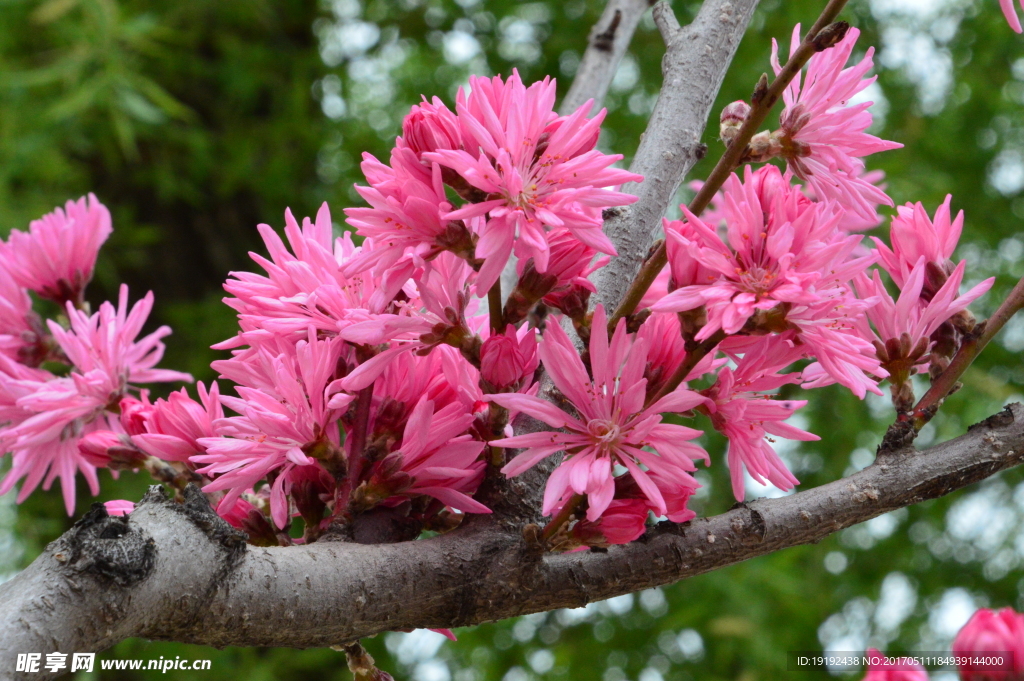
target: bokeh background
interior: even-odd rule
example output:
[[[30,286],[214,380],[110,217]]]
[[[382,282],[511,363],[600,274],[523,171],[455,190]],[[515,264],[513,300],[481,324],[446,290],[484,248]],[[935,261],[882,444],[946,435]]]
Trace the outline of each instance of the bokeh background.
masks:
[[[165,365],[211,380],[209,345],[233,334],[233,315],[220,299],[227,271],[252,268],[246,251],[260,249],[255,224],[282,225],[284,208],[309,216],[326,199],[341,230],[343,207],[358,204],[359,159],[364,150],[385,159],[403,115],[422,94],[450,100],[469,74],[506,74],[517,67],[527,81],[552,75],[564,93],[580,59],[588,31],[604,7],[600,0],[525,2],[506,0],[244,0],[0,0],[0,236],[72,197],[93,191],[113,212],[115,232],[101,254],[90,300],[113,298],[118,282],[129,282],[134,298],[152,288],[158,301],[151,323],[173,325]],[[459,631],[457,644],[425,631],[385,634],[365,643],[381,665],[399,679],[453,681],[561,679],[656,681],[829,678],[828,672],[786,672],[787,650],[942,650],[978,606],[1024,606],[1024,475],[1012,470],[952,496],[880,517],[811,546],[795,548],[677,584],[570,611],[548,613]],[[907,146],[869,160],[888,174],[889,191],[897,203],[921,200],[931,212],[949,192],[967,217],[960,255],[970,261],[972,282],[994,274],[998,284],[975,308],[985,315],[1024,271],[1024,77],[1024,39],[1009,31],[995,0],[852,0],[843,16],[863,31],[859,49],[876,46],[878,83],[869,90],[878,134]],[[822,441],[776,444],[806,488],[867,467],[892,414],[885,398],[858,400],[840,389],[825,389],[796,418]],[[349,679],[343,654],[331,650],[225,649],[129,640],[102,654],[101,658],[211,658],[213,670],[194,675],[206,679]],[[1014,320],[965,378],[965,386],[922,433],[921,444],[953,437],[1024,393],[1024,320]],[[661,40],[648,14],[612,84],[602,148],[631,157],[660,88]],[[794,23],[812,24],[823,0],[762,0],[721,93],[718,106],[749,94],[760,72],[769,70],[770,37],[788,38]],[[0,498],[0,579],[9,578],[70,525],[55,489],[16,507],[12,495]],[[700,477],[699,513],[718,513],[732,504],[720,438],[703,442],[718,462]],[[115,481],[104,472],[102,499],[139,498],[149,480],[128,474]],[[712,125],[705,137],[711,151],[692,177],[707,173],[721,149]],[[99,672],[79,678],[154,679],[157,673]],[[682,22],[692,19],[700,3],[673,2]],[[749,497],[779,493],[751,484]],[[82,487],[78,513],[92,500]],[[168,672],[164,679],[192,678],[185,672]]]

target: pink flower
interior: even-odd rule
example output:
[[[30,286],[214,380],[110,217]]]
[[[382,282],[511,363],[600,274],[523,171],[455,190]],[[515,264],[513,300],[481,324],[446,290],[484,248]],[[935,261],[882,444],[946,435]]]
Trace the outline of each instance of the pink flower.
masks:
[[[80,303],[84,289],[91,279],[98,251],[112,231],[110,212],[92,193],[76,202],[68,201],[63,209],[59,208],[37,220],[31,222],[28,233],[12,230],[6,244],[0,243],[0,259],[18,284],[62,305],[67,302]]]
[[[96,430],[87,434],[78,441],[79,452],[86,461],[95,467],[108,467],[116,470],[127,467],[137,468],[146,460],[146,454],[142,452],[132,445],[131,441],[126,434],[105,430]]]
[[[573,539],[581,545],[603,547],[631,542],[643,535],[646,530],[646,523],[649,516],[649,507],[645,499],[628,498],[630,499],[613,499],[601,517],[593,521],[584,518],[573,525],[571,532]],[[555,514],[560,509],[554,509]]]
[[[267,272],[266,276],[245,272],[234,272],[224,287],[233,297],[224,301],[239,313],[240,334],[215,346],[218,350],[263,343],[274,345],[281,340],[297,342],[305,338],[311,324],[321,331],[334,334],[351,324],[370,319],[373,314],[382,311],[404,284],[409,274],[397,265],[382,278],[365,273],[346,278],[342,272],[347,264],[362,252],[353,243],[349,231],[336,240],[333,236],[330,212],[325,202],[318,211],[315,222],[304,218],[301,228],[289,210],[285,214],[285,233],[291,252],[270,225],[258,225],[270,256],[269,260],[257,254],[249,254]]]
[[[133,502],[125,500],[112,500],[103,503],[109,516],[122,516],[130,514],[134,510],[135,506]]]
[[[795,331],[807,354],[816,357],[831,380],[842,383],[861,398],[866,391],[879,392],[873,376],[885,377],[870,343],[857,335],[853,324],[873,301],[858,301],[847,281],[873,261],[873,256],[853,257],[861,238],[837,229],[842,213],[833,202],[812,203],[773,166],[765,166],[755,173],[747,166],[743,183],[734,174],[727,182],[721,201],[727,225],[727,245],[714,229],[684,209],[688,226],[668,229],[667,238],[673,249],[673,277],[679,287],[651,306],[654,312],[675,312],[706,308],[707,322],[694,337],[704,341],[720,330],[730,335],[739,332],[757,314],[763,331]]]
[[[369,154],[364,154],[362,167],[371,187],[356,186],[356,190],[371,207],[346,208],[347,222],[356,229],[358,234],[372,239],[357,257],[346,264],[343,274],[350,277],[371,267],[380,276],[408,254],[413,255],[413,262],[429,260],[445,249],[458,246],[459,236],[466,254],[472,254],[471,236],[464,224],[452,222],[442,217],[452,211],[452,205],[447,201],[440,166],[424,167],[412,150],[399,146],[392,150],[391,167],[386,166]]]
[[[482,481],[486,464],[479,457],[485,443],[473,439],[466,432],[475,419],[474,414],[465,412],[457,402],[434,412],[434,403],[424,398],[418,402],[406,423],[399,451],[402,457],[401,470],[411,476],[411,485],[403,492],[403,496],[428,495],[457,510],[470,513],[491,513],[490,509],[470,497]]]
[[[410,112],[403,121],[403,135],[396,140],[396,146],[409,148],[418,155],[439,149],[458,149],[462,147],[459,121],[455,114],[448,109],[439,98],[435,97],[429,102],[424,98],[422,102],[411,107]]]
[[[589,102],[567,117],[559,117],[554,113],[555,83],[548,79],[525,87],[516,71],[507,80],[470,77],[471,94],[459,93],[456,108],[464,149],[441,149],[423,154],[423,159],[450,168],[485,197],[447,214],[447,220],[488,217],[480,229],[476,255],[486,262],[480,271],[479,290],[487,290],[499,275],[514,247],[516,255],[523,260],[533,257],[537,272],[546,272],[550,255],[545,231],[563,226],[588,247],[613,255],[616,249],[602,232],[601,208],[632,203],[637,197],[604,189],[629,181],[642,181],[638,175],[609,167],[622,157],[605,155],[594,149],[604,112],[588,120]]]
[[[728,459],[734,497],[739,501],[745,500],[743,469],[747,470],[755,481],[763,485],[770,483],[782,490],[790,490],[798,482],[765,439],[772,435],[803,441],[818,440],[818,436],[784,423],[798,408],[805,405],[807,401],[775,400],[766,392],[800,380],[800,373],[781,375],[776,372],[800,358],[803,352],[791,342],[778,337],[766,336],[749,345],[734,371],[727,367],[720,369],[715,385],[705,392],[712,402],[708,408],[713,426],[729,438]]]
[[[986,657],[999,653],[1008,654],[1004,665],[976,665],[968,663],[959,667],[962,681],[1013,681],[1024,678],[1024,616],[1007,607],[997,611],[983,608],[977,611],[957,635],[952,645],[952,654],[966,658],[974,656]]]
[[[208,492],[228,490],[221,504],[229,509],[239,496],[273,471],[278,472],[271,491],[271,515],[278,528],[284,527],[290,515],[285,486],[290,470],[297,466],[319,465],[318,458],[330,459],[339,456],[340,440],[337,419],[354,397],[339,392],[338,382],[332,380],[342,343],[336,339],[319,340],[310,328],[308,340],[297,343],[293,352],[273,356],[265,350],[260,350],[242,360],[238,358],[214,364],[235,368],[234,380],[242,384],[237,388],[238,398],[222,396],[219,401],[241,415],[217,420],[212,426],[223,437],[199,437],[194,441],[207,452],[190,457],[192,461],[205,465],[196,472],[216,478],[202,489]]]
[[[34,356],[42,329],[38,316],[32,310],[32,302],[26,290],[16,283],[11,273],[5,265],[2,255],[0,255],[0,352],[17,361],[38,366],[40,358]]]
[[[185,389],[171,393],[167,400],[159,399],[146,412],[143,431],[131,433],[131,441],[148,454],[167,461],[187,462],[192,456],[206,452],[206,448],[199,443],[200,438],[209,438],[217,435],[214,423],[225,417],[221,404],[218,384],[213,382],[208,391],[201,381],[197,385],[200,402],[192,400]],[[122,408],[122,423],[124,420],[124,412]]]
[[[154,297],[151,291],[128,310],[128,287],[122,284],[117,308],[107,302],[102,303],[98,312],[91,315],[76,309],[69,303],[66,310],[70,323],[70,329],[66,330],[52,320],[47,322],[55,341],[75,368],[79,390],[105,400],[120,400],[129,384],[182,381],[191,382],[193,377],[185,373],[154,368],[163,356],[165,346],[160,340],[171,333],[170,327],[162,326],[140,340],[136,340],[152,309]]]
[[[677,312],[707,306],[708,321],[695,338],[702,341],[721,329],[729,335],[738,332],[755,312],[770,310],[780,304],[812,304],[822,298],[816,287],[825,268],[834,269],[833,264],[844,259],[857,245],[858,237],[837,237],[836,225],[839,214],[830,204],[793,203],[800,193],[786,183],[776,185],[777,190],[764,198],[759,192],[764,174],[778,174],[778,170],[768,165],[756,174],[747,166],[743,183],[734,175],[728,180],[723,198],[729,244],[724,243],[715,230],[682,207],[690,229],[670,229],[666,237],[677,246],[673,276],[683,280],[675,282],[679,287],[651,307],[656,312]],[[686,258],[696,264],[683,269]]]
[[[887,362],[909,359],[888,350],[894,350],[902,344],[907,350],[920,347],[915,364],[927,361],[926,354],[931,336],[941,324],[962,310],[990,289],[994,282],[994,277],[985,280],[963,295],[959,295],[959,288],[965,271],[966,261],[961,262],[929,301],[922,300],[921,295],[926,276],[926,265],[923,255],[903,285],[898,302],[894,302],[886,290],[877,270],[873,271],[871,280],[861,272],[855,280],[861,298],[876,298],[879,302],[867,310],[866,317],[861,320],[862,333],[864,337],[876,341],[879,353],[888,356]],[[868,319],[874,326],[874,334],[867,323]]]
[[[147,318],[153,302],[151,293],[135,304],[129,313],[127,287],[123,285],[117,309],[106,301],[93,316],[78,310],[69,302],[66,309],[71,329],[65,329],[52,321],[48,322],[54,341],[74,366],[68,377],[56,378],[47,372],[18,369],[20,365],[0,364],[0,415],[4,410],[3,405],[13,398],[10,410],[12,425],[0,433],[0,441],[13,452],[13,466],[0,485],[0,495],[9,491],[20,478],[26,478],[19,494],[19,503],[41,482],[47,490],[55,479],[60,476],[67,512],[73,514],[75,497],[74,478],[76,470],[82,471],[94,495],[99,492],[95,469],[81,454],[78,445],[80,437],[97,430],[120,430],[119,420],[107,410],[119,403],[132,386],[139,383],[191,380],[189,374],[153,368],[164,352],[161,338],[171,332],[168,327],[162,327],[140,340],[135,340]]]
[[[868,650],[866,654],[869,660],[868,672],[862,681],[928,681],[928,676],[924,668],[917,664],[910,658],[889,658],[874,648]]]
[[[687,442],[699,436],[701,431],[662,422],[661,412],[684,412],[705,402],[705,398],[681,387],[645,408],[647,380],[643,378],[648,352],[647,341],[631,338],[621,320],[609,344],[604,307],[598,306],[593,315],[590,355],[594,376],[592,381],[572,343],[557,324],[548,325],[538,354],[558,389],[572,403],[579,418],[538,397],[515,394],[494,394],[486,398],[507,408],[519,410],[565,432],[546,431],[492,441],[491,445],[525,449],[501,470],[508,476],[516,476],[557,451],[566,451],[566,457],[548,480],[542,512],[548,516],[568,489],[588,497],[587,519],[593,522],[603,515],[614,497],[613,465],[624,465],[659,516],[668,510],[666,495],[689,494],[694,459],[708,459],[702,448]],[[670,484],[660,489],[641,465]],[[650,446],[656,453],[643,450]]]
[[[952,257],[962,232],[964,215],[962,210],[952,220],[950,207],[952,196],[947,194],[945,201],[936,210],[934,221],[930,219],[922,203],[897,206],[898,215],[893,218],[890,234],[892,249],[876,237],[871,237],[876,244],[880,264],[885,268],[898,286],[902,288],[911,271],[922,258],[933,265],[929,278],[937,281],[927,281],[925,289],[934,293],[953,269]]]
[[[852,27],[840,43],[811,57],[802,84],[799,74],[784,92],[785,107],[780,116],[782,152],[794,173],[808,182],[819,200],[833,199],[866,220],[875,219],[877,204],[893,205],[891,199],[880,189],[862,177],[864,165],[860,158],[880,151],[901,148],[902,144],[882,140],[864,131],[872,124],[871,101],[848,106],[848,101],[875,81],[875,77],[863,78],[873,65],[871,47],[859,64],[844,69],[860,33],[858,29]],[[777,43],[773,40],[772,66],[777,76],[781,71]],[[790,51],[791,56],[801,43],[800,24],[794,28]]]
[[[513,325],[508,325],[504,334],[493,335],[484,342],[481,349],[481,376],[497,389],[506,388],[533,374],[538,366],[536,331],[525,324],[518,333]]]
[[[1022,27],[1013,4],[1013,0],[1000,0],[1000,6],[1005,17],[1012,30],[1019,34],[1022,32]],[[1020,2],[1023,9],[1024,7],[1024,0]]]

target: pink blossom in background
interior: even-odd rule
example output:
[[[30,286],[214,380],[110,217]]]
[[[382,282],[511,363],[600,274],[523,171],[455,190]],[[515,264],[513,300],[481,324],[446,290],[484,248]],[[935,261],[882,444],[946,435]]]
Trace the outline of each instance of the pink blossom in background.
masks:
[[[70,330],[50,321],[49,325],[54,341],[73,366],[69,376],[58,378],[47,372],[29,370],[14,363],[0,364],[0,395],[8,395],[0,403],[10,401],[10,424],[0,435],[0,442],[13,453],[13,466],[0,485],[0,494],[8,492],[19,479],[25,478],[18,496],[20,503],[41,481],[45,490],[59,476],[68,514],[73,515],[75,498],[74,479],[76,471],[82,471],[94,495],[99,492],[95,469],[81,454],[77,444],[81,437],[95,430],[121,430],[119,419],[109,412],[136,383],[191,381],[189,374],[153,368],[162,357],[164,346],[160,339],[170,333],[169,327],[162,327],[140,340],[135,340],[149,314],[153,300],[151,292],[128,310],[128,287],[122,286],[117,308],[106,301],[95,314],[89,315],[67,303]]]
[[[522,260],[532,258],[538,273],[547,271],[550,254],[546,232],[565,227],[577,239],[600,252],[615,254],[614,247],[602,231],[601,208],[631,204],[637,197],[605,188],[643,179],[638,175],[609,167],[623,157],[604,154],[594,149],[604,112],[589,120],[590,101],[569,116],[559,117],[554,113],[555,83],[549,78],[525,87],[516,71],[505,81],[500,78],[470,77],[471,93],[459,92],[456,109],[464,150],[440,149],[422,154],[423,159],[451,169],[467,183],[481,192],[484,200],[473,201],[445,216],[450,220],[462,220],[486,216],[486,221],[478,229],[477,257],[485,261],[477,284],[479,293],[490,289],[513,251]]]
[[[961,681],[1017,681],[1024,678],[1024,616],[1015,612],[1012,608],[1007,607],[997,611],[985,608],[979,609],[964,626],[957,635],[952,644],[952,654],[966,658],[973,656],[987,657],[997,653],[1008,654],[1004,665],[984,667],[968,663],[959,667]]]
[[[539,351],[544,366],[559,390],[572,403],[579,418],[538,397],[514,394],[494,394],[486,398],[506,408],[521,411],[565,432],[545,431],[492,441],[495,446],[525,449],[501,470],[510,477],[518,475],[555,452],[566,451],[566,457],[548,480],[542,512],[548,516],[568,489],[588,497],[587,519],[593,522],[602,515],[612,501],[615,489],[613,465],[624,465],[659,516],[667,512],[666,495],[689,494],[695,459],[707,459],[706,451],[688,441],[700,436],[701,431],[662,422],[661,412],[684,412],[706,402],[705,398],[681,387],[645,408],[647,380],[643,378],[648,352],[647,341],[630,338],[622,319],[610,342],[605,329],[607,321],[603,307],[598,306],[594,313],[589,350],[594,376],[592,381],[571,341],[557,324],[548,324]],[[660,490],[640,464],[673,485]],[[647,452],[642,447],[652,447],[656,453]]]
[[[879,261],[899,287],[903,287],[907,278],[920,259],[932,264],[944,275],[948,275],[953,268],[952,257],[962,232],[964,217],[963,210],[951,219],[951,195],[947,195],[945,201],[936,210],[933,221],[921,203],[897,206],[897,216],[893,218],[890,234],[891,248],[876,237],[871,237],[877,248]],[[941,281],[931,288],[932,292],[941,285]]]
[[[784,422],[798,409],[806,404],[805,400],[776,400],[768,393],[783,385],[800,382],[800,373],[782,374],[776,373],[801,357],[803,351],[790,341],[776,336],[765,336],[745,349],[745,354],[738,362],[735,370],[725,367],[719,370],[717,381],[706,393],[711,402],[708,407],[713,426],[729,439],[728,458],[733,493],[737,501],[744,501],[746,495],[742,470],[747,470],[755,481],[763,485],[770,483],[782,490],[790,490],[799,482],[786,467],[766,439],[773,435],[793,440],[812,441],[821,438]]]
[[[122,516],[130,514],[134,510],[135,506],[133,502],[125,500],[112,500],[103,503],[109,516]]]
[[[780,116],[784,152],[789,168],[807,182],[819,200],[833,199],[868,222],[877,218],[877,204],[893,205],[891,199],[879,188],[865,178],[862,157],[878,152],[903,147],[898,143],[882,140],[865,132],[872,122],[869,102],[850,105],[849,100],[874,82],[876,77],[864,78],[873,65],[873,48],[869,48],[861,62],[844,69],[861,31],[851,27],[841,42],[812,56],[803,79],[798,75],[784,92],[785,107]],[[777,76],[781,71],[777,43],[773,40],[772,66]],[[791,56],[801,42],[800,24],[794,28],[790,49]]]
[[[890,663],[886,662],[887,656],[873,648],[865,652],[870,661],[874,661],[874,664],[869,664],[868,671],[862,681],[928,681],[928,676],[923,667],[906,658],[897,658]]]
[[[7,269],[18,284],[62,305],[66,302],[80,303],[84,289],[91,279],[98,251],[112,231],[110,212],[92,194],[75,201],[68,201],[63,209],[59,207],[37,220],[31,221],[28,233],[12,229],[6,244],[0,241],[0,264]]]

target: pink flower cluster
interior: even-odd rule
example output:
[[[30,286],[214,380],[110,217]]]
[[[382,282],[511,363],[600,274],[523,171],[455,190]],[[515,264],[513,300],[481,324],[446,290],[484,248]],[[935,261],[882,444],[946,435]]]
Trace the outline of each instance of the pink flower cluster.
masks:
[[[799,482],[772,444],[776,438],[815,441],[792,417],[804,404],[797,391],[838,383],[862,398],[888,376],[897,410],[913,400],[912,373],[940,371],[975,323],[966,307],[992,285],[990,280],[960,294],[967,264],[952,261],[963,218],[951,219],[948,198],[932,221],[922,205],[900,207],[888,244],[864,240],[859,231],[878,223],[877,206],[892,203],[860,160],[868,154],[897,146],[865,134],[871,113],[846,101],[869,84],[870,53],[855,67],[844,68],[857,36],[853,30],[841,43],[812,57],[806,77],[787,91],[781,132],[773,134],[789,167],[748,167],[728,180],[705,220],[683,208],[683,220],[664,222],[670,267],[643,299],[641,312],[610,327],[604,307],[589,310],[590,275],[616,253],[603,228],[602,209],[635,201],[616,186],[643,178],[612,166],[622,158],[596,150],[603,113],[588,119],[589,103],[566,117],[554,113],[555,83],[549,79],[526,86],[519,77],[470,78],[470,92],[460,90],[453,112],[438,99],[413,106],[387,165],[367,155],[362,166],[369,186],[356,188],[369,205],[345,211],[362,244],[345,231],[339,238],[326,203],[312,220],[285,213],[283,237],[268,224],[258,227],[268,253],[251,255],[262,272],[233,272],[224,287],[240,324],[236,335],[215,346],[231,355],[212,364],[222,381],[152,399],[141,384],[190,380],[185,374],[157,369],[166,326],[137,341],[153,302],[150,294],[129,309],[127,292],[90,315],[82,297],[111,219],[94,197],[66,205],[0,246],[0,445],[14,460],[0,493],[24,479],[19,498],[60,477],[70,514],[77,471],[97,489],[96,468],[140,469],[175,487],[198,482],[224,518],[262,545],[314,541],[327,531],[368,542],[385,526],[394,538],[452,529],[468,514],[489,514],[487,476],[517,476],[544,465],[550,470],[541,511],[559,520],[546,535],[561,551],[629,542],[643,534],[652,515],[681,523],[691,519],[697,462],[712,465],[699,430],[680,421],[701,413],[725,438],[734,497],[745,500],[748,480],[789,491]],[[29,291],[65,306],[66,322],[39,319]],[[496,282],[515,254],[518,283],[504,301]],[[70,367],[59,377],[39,367],[53,360]],[[894,302],[876,262],[901,292]],[[571,323],[585,343],[576,345],[565,330]],[[541,396],[540,370],[554,385]]]
[[[120,404],[139,384],[192,380],[187,374],[155,368],[165,349],[161,339],[171,332],[164,326],[138,339],[154,303],[151,292],[129,308],[127,287],[122,285],[117,306],[105,301],[96,313],[89,314],[82,303],[85,284],[90,280],[99,247],[112,230],[108,210],[91,195],[34,221],[28,233],[13,231],[7,243],[0,242],[0,309],[17,310],[17,316],[5,320],[12,332],[24,321],[22,332],[0,335],[8,352],[0,353],[0,451],[12,452],[12,467],[0,484],[0,495],[11,490],[17,482],[24,479],[17,501],[23,501],[41,482],[45,490],[59,477],[67,512],[72,515],[75,505],[75,476],[81,471],[94,495],[99,489],[95,460],[78,449],[82,438],[101,431],[122,432],[118,414]],[[63,325],[51,319],[44,326],[32,310],[28,290],[60,303],[67,317]],[[69,369],[60,376],[38,366],[44,361],[64,364]]]

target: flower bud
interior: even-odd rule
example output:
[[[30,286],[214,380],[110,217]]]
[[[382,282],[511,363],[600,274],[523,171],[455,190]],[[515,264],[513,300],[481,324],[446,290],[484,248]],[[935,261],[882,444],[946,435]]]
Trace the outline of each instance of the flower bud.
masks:
[[[739,132],[751,109],[750,105],[746,102],[742,100],[737,100],[724,107],[720,116],[720,137],[726,145],[730,144]]]
[[[520,341],[516,330],[512,325],[508,325],[504,334],[494,334],[484,342],[481,349],[481,376],[495,388],[506,388],[517,383],[528,374],[532,374],[538,366],[536,333],[533,329],[526,329],[524,336]]]
[[[982,608],[978,610],[956,636],[951,647],[954,656],[963,657],[968,663],[960,666],[960,678],[964,681],[1011,681],[1024,678],[1024,615],[1018,614],[1011,607],[996,611]],[[1004,664],[980,666],[970,663],[972,657],[991,657],[996,653],[1004,653]]]
[[[89,433],[80,439],[78,443],[79,451],[89,464],[99,467],[108,467],[114,469],[132,468],[140,466],[148,456],[132,444],[127,436],[120,435],[111,431],[100,430]]]
[[[119,404],[121,425],[128,435],[140,435],[147,432],[146,421],[153,411],[153,406],[149,403],[147,394],[144,390],[141,401],[129,396],[122,398]]]
[[[410,112],[402,122],[402,143],[418,154],[434,151],[438,149],[459,149],[461,145],[461,138],[457,121],[453,113],[446,107],[424,101],[417,105],[412,106]]]

